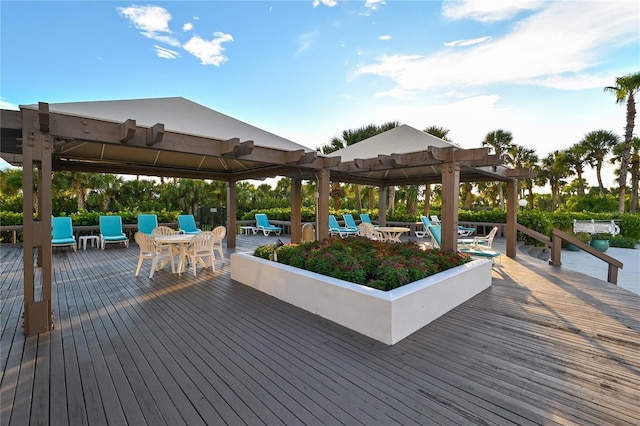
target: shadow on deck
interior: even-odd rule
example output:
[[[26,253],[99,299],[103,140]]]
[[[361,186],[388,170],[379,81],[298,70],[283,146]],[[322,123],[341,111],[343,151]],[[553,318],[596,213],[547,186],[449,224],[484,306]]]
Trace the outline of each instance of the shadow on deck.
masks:
[[[640,296],[582,274],[555,269],[536,260],[503,258],[502,265],[493,266],[493,286],[392,347],[387,346],[230,280],[227,249],[227,265],[217,264],[217,272],[175,275],[164,269],[148,280],[148,262],[137,279],[134,275],[138,247],[54,251],[54,279],[55,329],[49,333],[24,338],[22,331],[22,246],[4,245],[0,248],[2,330],[0,354],[2,364],[0,424],[71,424],[349,424],[640,424]],[[238,251],[251,251],[260,243],[276,241],[277,237],[238,235]]]

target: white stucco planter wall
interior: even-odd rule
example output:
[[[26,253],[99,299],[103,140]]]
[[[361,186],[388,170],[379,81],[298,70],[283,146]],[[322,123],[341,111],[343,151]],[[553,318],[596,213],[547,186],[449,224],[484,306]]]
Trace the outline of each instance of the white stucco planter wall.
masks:
[[[387,292],[347,282],[256,257],[251,253],[236,253],[231,255],[231,278],[289,303],[389,345],[396,343],[490,286],[491,282],[491,261],[482,259],[471,262]]]

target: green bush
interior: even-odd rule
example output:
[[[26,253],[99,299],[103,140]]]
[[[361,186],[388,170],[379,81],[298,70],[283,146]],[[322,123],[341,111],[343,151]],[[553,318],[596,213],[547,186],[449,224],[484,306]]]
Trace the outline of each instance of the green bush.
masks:
[[[379,242],[360,237],[352,237],[345,239],[336,237],[325,240],[299,244],[287,244],[277,249],[278,262],[347,281],[387,291],[465,263],[471,260],[469,256],[452,251],[422,250],[414,240],[400,243]],[[266,259],[273,253],[274,245],[262,245],[257,248],[254,255]]]
[[[637,244],[637,239],[623,236],[616,236],[610,238],[609,242],[609,246],[611,247],[624,248],[635,249]]]
[[[620,222],[621,235],[632,238],[636,240],[640,240],[640,213],[631,214],[633,213],[628,213],[623,215],[622,216]]]

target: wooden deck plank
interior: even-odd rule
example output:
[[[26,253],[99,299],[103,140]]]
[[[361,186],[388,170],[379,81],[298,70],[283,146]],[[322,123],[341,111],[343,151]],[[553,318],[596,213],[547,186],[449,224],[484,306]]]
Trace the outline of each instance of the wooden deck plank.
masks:
[[[0,291],[2,295],[0,423],[67,424],[287,424],[639,424],[640,412],[637,396],[640,392],[640,328],[637,295],[578,274],[559,274],[556,268],[534,266],[524,259],[503,259],[503,265],[495,267],[492,287],[395,345],[386,346],[229,279],[229,265],[218,262],[216,273],[199,269],[195,279],[190,270],[178,277],[166,269],[148,279],[148,262],[138,278],[133,277],[138,248],[133,244],[129,249],[114,246],[77,252],[56,250],[54,254],[54,286],[55,330],[42,336],[25,338],[22,334],[22,269],[20,246],[0,247]],[[236,251],[248,251],[263,241],[275,242],[276,237],[238,236]]]

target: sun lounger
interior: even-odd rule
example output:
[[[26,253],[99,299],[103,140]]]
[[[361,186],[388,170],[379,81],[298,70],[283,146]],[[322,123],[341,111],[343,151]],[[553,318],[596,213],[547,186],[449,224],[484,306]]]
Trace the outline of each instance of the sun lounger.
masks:
[[[351,228],[345,227],[340,226],[336,219],[334,215],[329,215],[329,232],[331,236],[339,235],[342,238],[348,237],[350,235],[356,235],[358,232],[357,226],[355,229]]]
[[[276,235],[280,235],[282,231],[281,227],[274,226],[269,223],[269,220],[266,214],[261,213],[259,214],[255,214],[256,222],[256,227],[263,232],[266,237],[273,231]]]

